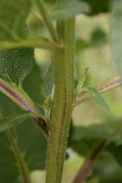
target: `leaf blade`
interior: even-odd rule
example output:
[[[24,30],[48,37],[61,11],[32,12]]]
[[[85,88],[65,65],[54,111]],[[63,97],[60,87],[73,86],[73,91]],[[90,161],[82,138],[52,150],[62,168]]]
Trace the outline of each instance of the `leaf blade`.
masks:
[[[101,97],[101,93],[100,95],[97,90],[95,88],[91,87],[87,87],[87,89],[92,98],[93,99],[102,107],[108,111],[109,111],[109,108],[106,102],[102,96]]]
[[[24,122],[25,123],[20,123],[19,125],[15,126],[9,130],[12,134],[14,142],[15,140],[17,145],[19,149],[19,155],[21,156],[22,160],[27,166],[28,171],[30,176],[31,171],[38,170],[44,170],[46,166],[47,145],[46,139],[45,137],[38,127],[31,119],[27,118]],[[1,132],[0,135],[0,152],[4,151],[4,153],[0,155],[0,164],[4,158],[5,159],[5,163],[6,165],[4,174],[0,174],[0,180],[5,183],[15,182],[18,183],[22,183],[22,182],[19,178],[21,177],[21,173],[19,169],[18,168],[18,163],[16,159],[16,154],[13,150],[13,148],[5,132]],[[40,88],[42,88],[42,82],[40,82],[40,72],[39,67],[34,65],[32,71],[24,81],[23,86],[25,89],[34,100],[36,102],[38,101],[40,104],[43,100],[42,98],[43,96],[41,92],[40,94]],[[0,117],[8,115],[7,116],[11,113],[15,112],[15,110],[21,110],[11,100],[1,93],[0,94]],[[11,167],[9,165],[15,166],[16,171],[13,170],[13,174],[9,175],[9,171]],[[1,169],[2,169],[3,164],[0,165]],[[34,78],[36,82],[32,82]],[[9,158],[11,156],[14,158]]]
[[[15,49],[0,51],[0,77],[5,80],[9,80],[10,78],[13,82],[17,83],[21,83],[27,75],[28,75],[32,68],[33,64],[34,49],[32,48],[17,48],[19,49]]]
[[[18,112],[13,114],[12,116],[11,114],[11,117],[3,119],[0,121],[0,132],[5,131],[5,130],[10,128],[21,123],[23,121],[28,117],[30,116],[30,112],[29,111],[25,111],[21,110],[23,111],[18,111]]]
[[[43,87],[46,97],[47,96],[51,95],[54,84],[54,63],[52,60],[52,63],[51,63],[45,76]]]
[[[73,1],[75,2],[64,2],[57,5],[52,11],[49,15],[49,17],[54,18],[52,19],[57,19],[57,20],[70,18],[82,12],[82,13],[87,12],[89,12],[90,8],[88,4],[85,2]]]

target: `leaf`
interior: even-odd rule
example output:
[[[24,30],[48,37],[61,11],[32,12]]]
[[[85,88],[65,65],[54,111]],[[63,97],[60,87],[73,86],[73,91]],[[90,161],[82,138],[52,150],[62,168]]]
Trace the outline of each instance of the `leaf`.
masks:
[[[37,103],[41,105],[43,102],[44,98],[43,87],[42,85],[43,81],[42,76],[42,72],[40,68],[35,62],[34,60],[32,69],[31,71],[28,76],[27,76],[23,82],[23,87],[25,90],[35,103]]]
[[[77,74],[78,82],[76,90],[76,95],[78,95],[81,91],[84,86],[85,81],[86,79],[88,68],[85,68],[85,66],[84,62],[80,60],[79,62],[78,60],[77,69]]]
[[[5,130],[10,128],[21,123],[23,121],[28,117],[30,116],[30,112],[28,111],[26,111],[22,110],[24,111],[19,111],[15,113],[9,117],[8,117],[4,119],[0,120],[0,132],[5,131]]]
[[[121,183],[122,181],[122,169],[113,157],[109,152],[103,151],[99,159],[95,162],[94,167],[93,175],[96,177],[98,177],[98,181],[97,182],[101,183],[105,182],[103,183]]]
[[[76,40],[75,48],[75,52],[78,54],[79,53],[83,50],[86,49],[92,45],[88,42],[82,39],[77,39],[79,40]]]
[[[122,149],[122,145],[120,145],[118,146],[113,143],[110,143],[107,148],[108,151],[114,156],[118,163],[122,166],[122,155],[121,157]]]
[[[23,80],[28,74],[31,70],[32,69],[33,61],[34,52],[33,48],[17,48],[19,49],[14,49],[10,50],[0,51],[0,77],[4,79],[5,80],[9,80],[10,78],[13,82],[18,83],[23,81]]]
[[[92,98],[97,102],[100,106],[109,111],[109,108],[106,102],[102,96],[102,95],[98,93],[98,92],[95,88],[89,87],[87,87],[87,89]]]
[[[94,30],[93,31],[91,37],[91,45],[99,46],[103,44],[107,41],[107,36],[104,30],[103,30],[99,27]]]
[[[52,62],[49,67],[45,77],[43,86],[46,97],[47,96],[51,95],[53,89],[54,83],[54,62]]]
[[[18,41],[26,37],[27,32],[26,27],[26,19],[29,13],[31,5],[31,1],[29,0],[17,0],[19,1],[13,0],[3,0],[5,1],[1,1],[0,6],[0,38],[1,42],[5,41],[14,41],[12,40]]]
[[[29,119],[28,119],[23,123],[22,123],[14,128],[13,127],[12,132],[14,136],[14,137],[17,141],[22,155],[23,153],[24,155],[24,160],[27,165],[30,172],[34,170],[39,170],[43,169],[43,171],[46,167],[46,163],[47,149],[47,143],[46,139],[41,131],[35,123]]]
[[[34,170],[45,169],[46,151],[47,147],[45,138],[42,134],[39,128],[32,122],[28,120],[24,123],[21,123],[20,125],[15,128],[11,129],[13,130],[8,130],[5,132],[0,133],[0,180],[5,183],[15,182],[18,183],[24,183],[23,179],[25,175],[27,181],[30,179],[30,172]]]
[[[10,140],[10,136],[12,136],[13,141],[15,142],[16,146],[18,149],[18,154],[22,161],[23,165],[24,165],[26,170],[25,172],[27,177],[30,177],[30,173],[35,170],[44,170],[46,166],[47,147],[47,143],[45,138],[41,131],[35,123],[28,118],[24,121],[24,122],[10,129],[10,133],[9,135],[5,132],[1,132],[0,135],[0,182],[7,183],[23,183],[22,178],[22,171],[20,171],[20,167],[17,159],[17,155],[15,150]],[[42,97],[41,86],[42,82],[40,82],[42,78],[40,76],[40,71],[38,66],[34,64],[34,66],[32,70],[25,80],[23,84],[26,89],[31,97],[36,101],[39,100],[40,103],[43,100]],[[1,93],[0,94],[0,119],[1,117],[2,116],[6,116],[15,111],[18,110],[18,106],[15,105],[11,100]]]
[[[80,141],[76,140],[78,141],[75,140],[71,142],[73,143],[70,144],[70,148],[71,148],[80,155],[83,156],[87,156],[89,152],[89,148],[90,150],[91,152],[92,146],[91,148],[91,143],[89,143],[89,144],[84,141],[86,140],[78,140]]]
[[[104,13],[108,12],[109,10],[109,4],[110,0],[104,0],[100,1],[92,0],[93,1],[89,0],[83,0],[83,1],[88,3],[90,5],[91,11],[90,10],[90,15],[94,15],[93,16],[97,14]]]
[[[27,26],[28,22],[27,19],[33,4],[32,4],[31,0],[17,0],[19,1],[13,0],[5,0],[0,2],[0,50],[17,48],[24,47],[34,47],[51,48],[57,46],[52,44],[49,41],[44,38],[34,34],[29,33],[28,24]]]
[[[112,49],[113,57],[117,65],[119,71],[122,76],[122,59],[121,61],[122,55],[122,49],[121,51],[122,45],[122,23],[121,25],[122,19],[122,4],[121,0],[113,0],[112,2],[111,0],[112,11],[113,9],[113,14],[111,23],[110,32],[110,37],[111,45]]]
[[[56,19],[66,19],[74,16],[80,13],[89,12],[90,8],[88,4],[84,2],[74,1],[70,1],[72,2],[64,2],[57,5],[52,11],[49,15],[51,18]]]
[[[117,144],[117,145],[121,145],[122,143],[122,134],[121,130],[116,132],[116,129],[121,129],[122,122],[120,118],[120,120],[116,120],[115,118],[115,120],[111,119],[110,121],[107,121],[101,124],[87,126],[87,127],[78,126],[74,126],[73,128],[72,137],[71,136],[73,142],[74,141],[78,141],[82,139],[89,140],[95,139],[102,140],[108,140],[109,142],[113,142]]]

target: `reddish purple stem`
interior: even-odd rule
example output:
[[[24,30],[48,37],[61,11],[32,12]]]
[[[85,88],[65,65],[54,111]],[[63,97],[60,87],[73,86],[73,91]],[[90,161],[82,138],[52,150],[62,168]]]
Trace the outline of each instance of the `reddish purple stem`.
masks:
[[[97,159],[101,152],[104,147],[105,147],[107,143],[108,142],[104,140],[104,141],[101,142],[96,148],[90,156],[86,161],[82,167],[80,169],[77,175],[72,183],[82,183],[82,182],[86,177],[88,173],[91,169],[91,168],[93,165],[96,159]]]
[[[3,82],[1,80],[0,82],[0,88],[2,88],[2,90],[6,92],[10,97],[14,99],[14,101],[18,104],[24,109],[28,111],[30,111],[36,113],[38,112],[33,108],[34,107],[29,104],[31,103],[28,103],[26,99],[22,97],[22,96],[7,85]],[[42,130],[46,136],[47,137],[49,136],[49,132],[45,121],[44,119],[38,116],[32,116],[32,118],[38,125]]]
[[[0,88],[1,88],[8,94],[13,98],[16,99],[16,100],[20,105],[22,108],[28,111],[35,112],[35,110],[31,107],[29,103],[17,93],[6,85],[5,83],[1,82],[0,83]]]

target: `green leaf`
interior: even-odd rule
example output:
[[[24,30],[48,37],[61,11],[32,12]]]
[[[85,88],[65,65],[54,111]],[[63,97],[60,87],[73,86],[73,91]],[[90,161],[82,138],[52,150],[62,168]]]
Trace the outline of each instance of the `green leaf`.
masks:
[[[113,143],[110,143],[107,148],[108,151],[114,156],[118,163],[122,166],[122,155],[121,157],[122,149],[122,145],[120,145],[118,146]]]
[[[45,137],[41,131],[35,123],[29,119],[28,119],[23,123],[22,123],[14,128],[12,130],[13,135],[16,140],[17,140],[19,148],[21,153],[24,154],[24,160],[28,167],[29,171],[30,172],[34,170],[39,170],[43,169],[43,171],[46,167],[46,163],[47,149],[47,141]]]
[[[33,48],[17,48],[19,49],[14,49],[10,50],[0,51],[0,77],[4,79],[5,80],[9,80],[10,78],[13,82],[18,83],[23,81],[23,80],[28,74],[32,68],[33,62],[34,51]]]
[[[17,0],[19,1],[13,0],[3,0],[5,1],[1,1],[0,6],[0,40],[1,42],[6,41],[14,41],[12,40],[18,41],[26,37],[27,32],[26,27],[26,19],[29,13],[31,5],[31,1],[29,0]]]
[[[17,0],[19,1],[13,0],[5,0],[0,2],[0,50],[16,48],[25,47],[34,47],[51,48],[57,46],[55,45],[54,45],[44,38],[36,35],[35,34],[31,34],[29,33],[28,24],[27,26],[28,22],[27,19],[33,4],[32,4],[31,0]]]
[[[99,182],[100,183],[121,183],[122,181],[122,169],[116,161],[114,157],[108,152],[102,152],[102,153],[99,159],[95,162],[94,166],[94,170],[93,172],[94,176],[98,178],[97,183]],[[89,181],[92,182],[97,182],[95,181]]]
[[[92,0],[84,0],[82,1],[87,2],[90,6],[91,8],[90,15],[94,15],[93,16],[97,14],[103,13],[107,13],[109,10],[109,2],[112,0],[104,0],[100,1]],[[83,0],[81,0],[79,0],[81,1]]]
[[[1,132],[0,135],[0,182],[7,183],[23,183],[22,178],[22,171],[20,171],[20,165],[17,159],[18,154],[21,159],[21,161],[24,166],[25,170],[25,175],[30,178],[30,173],[35,170],[44,170],[46,166],[47,147],[47,143],[45,138],[38,126],[30,119],[28,117],[24,122],[10,129],[10,135],[9,134],[5,132]],[[41,103],[43,100],[42,91],[41,93],[42,85],[42,81],[41,83],[42,78],[40,76],[40,71],[38,66],[34,64],[34,66],[32,70],[23,83],[25,89],[34,100],[35,102],[39,101]],[[7,97],[1,93],[0,94],[0,117],[9,115],[17,110],[19,110],[17,106]],[[10,140],[9,136],[12,136],[13,141],[15,142],[16,146],[18,148],[18,152],[17,154],[13,145]]]
[[[54,83],[54,62],[52,62],[49,67],[45,77],[43,86],[46,97],[47,96],[51,95],[53,89]]]
[[[79,62],[78,60],[77,69],[77,74],[78,84],[76,90],[76,95],[78,95],[81,91],[84,86],[85,81],[86,79],[88,68],[85,68],[85,65],[83,61],[81,59]]]
[[[82,39],[78,39],[76,42],[75,47],[75,51],[78,55],[78,53],[82,52],[82,50],[86,49],[92,45],[88,42]]]
[[[57,5],[52,11],[49,15],[51,18],[56,19],[66,19],[74,16],[80,13],[84,13],[89,12],[90,9],[88,4],[84,2],[75,1],[67,2],[69,1],[65,2],[64,2]]]
[[[112,0],[114,1],[110,1],[112,2],[112,6],[113,14],[111,23],[110,36],[111,45],[112,49],[113,57],[118,67],[118,69],[122,76],[122,59],[121,61],[122,55],[122,49],[121,51],[122,45],[122,23],[121,25],[122,19],[122,4],[121,0]]]
[[[46,140],[40,130],[32,121],[26,120],[25,123],[22,123],[15,128],[11,129],[13,130],[8,130],[5,132],[0,133],[0,180],[5,183],[15,182],[18,183],[23,183],[26,178],[26,182],[30,182],[30,175],[31,171],[36,170],[45,169],[46,151],[47,149]]]
[[[94,30],[93,31],[91,37],[91,45],[99,46],[103,44],[107,41],[107,36],[104,30],[103,30],[99,27]]]
[[[118,120],[114,119],[116,120],[111,119],[110,121],[107,121],[101,124],[87,126],[87,127],[78,126],[74,126],[73,128],[72,137],[71,136],[73,142],[74,141],[78,141],[82,139],[89,140],[97,139],[100,140],[108,140],[108,141],[116,143],[117,145],[121,145],[122,143],[122,134],[121,130],[116,132],[116,129],[119,129],[121,125],[122,121],[120,120]]]
[[[95,88],[89,87],[87,87],[87,89],[90,95],[100,106],[109,111],[109,108],[106,102],[102,96],[102,95],[98,93],[98,92]]]
[[[41,105],[43,103],[44,99],[43,87],[42,85],[43,81],[42,76],[42,72],[40,68],[35,62],[34,60],[33,65],[33,66],[31,71],[28,76],[27,76],[23,82],[23,87],[24,89],[35,103],[37,103]]]
[[[8,117],[4,119],[0,120],[0,132],[5,131],[5,130],[10,128],[21,123],[23,121],[28,117],[30,116],[30,112],[28,111],[26,111],[22,110],[24,111],[19,111],[15,113],[9,117]]]

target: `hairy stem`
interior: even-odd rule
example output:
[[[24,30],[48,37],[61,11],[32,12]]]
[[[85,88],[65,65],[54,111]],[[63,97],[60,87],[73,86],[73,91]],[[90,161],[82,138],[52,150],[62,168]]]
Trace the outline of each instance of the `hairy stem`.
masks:
[[[71,117],[73,99],[74,87],[73,77],[74,71],[74,18],[73,18],[63,21],[58,21],[57,26],[57,30],[60,38],[63,40],[65,48],[61,50],[56,50],[55,53],[55,71],[54,69],[55,87],[54,98],[53,111],[52,118],[50,126],[50,135],[48,145],[48,149],[47,168],[46,183],[61,183],[62,175],[66,149],[67,142],[67,138],[69,130]]]
[[[88,158],[80,169],[73,182],[71,183],[82,183],[88,174],[92,167],[102,151],[105,147],[107,145],[107,141],[105,140],[104,140],[100,142]]]
[[[35,114],[35,116],[32,116],[32,118],[42,130],[46,136],[47,138],[49,134],[48,132],[48,129],[46,124],[46,120],[44,116],[40,113],[40,111],[37,107],[29,97],[24,91],[23,89],[16,86],[17,85],[13,83],[9,84],[10,83],[3,81],[5,80],[0,79],[0,91],[6,95],[11,99],[18,105],[23,109],[29,111],[34,112]]]
[[[22,183],[28,183],[32,182],[30,181],[29,172],[29,171],[22,157],[21,153],[15,140],[10,130],[6,130],[6,134],[8,138],[9,142],[10,140],[11,146],[11,147],[16,157],[16,159],[18,163],[19,168],[21,175]]]
[[[122,80],[119,76],[115,76],[117,77],[114,77],[101,83],[97,85],[93,86],[100,94],[101,92],[101,94],[113,89],[121,85],[122,84]],[[75,106],[76,106],[85,101],[91,98],[89,92],[87,91],[82,91],[77,97],[75,100],[74,105]]]
[[[42,16],[46,25],[47,25],[49,31],[54,42],[59,42],[58,35],[53,24],[52,20],[50,20],[49,16],[48,18],[48,13],[44,3],[43,0],[35,0],[36,4],[37,4],[38,8],[39,9]]]

